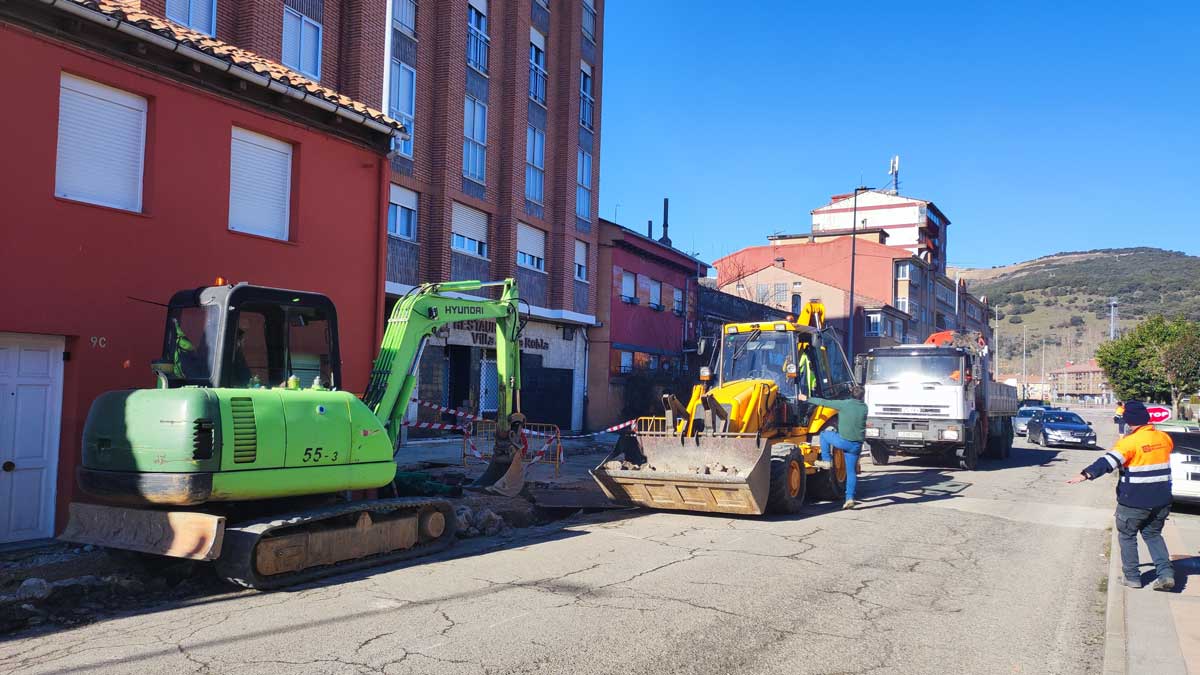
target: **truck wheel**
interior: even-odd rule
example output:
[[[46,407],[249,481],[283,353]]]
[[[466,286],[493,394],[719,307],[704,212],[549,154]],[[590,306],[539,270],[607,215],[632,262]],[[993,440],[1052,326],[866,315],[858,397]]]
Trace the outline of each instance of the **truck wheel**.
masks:
[[[971,471],[977,469],[979,456],[984,445],[984,440],[982,437],[982,425],[976,422],[970,441],[965,445],[963,456],[959,458],[959,464],[961,469]]]
[[[1000,459],[1007,459],[1010,457],[1014,439],[1014,432],[1011,418],[1005,418],[1003,425],[1000,446]]]
[[[801,509],[806,495],[806,485],[807,479],[804,459],[798,448],[793,445],[784,446],[776,445],[773,451],[780,452],[786,448],[785,454],[776,454],[771,457],[769,491],[767,501],[767,509],[768,513],[789,515],[798,513]]]
[[[890,460],[890,452],[886,445],[880,444],[874,444],[868,443],[873,464],[879,466],[883,466],[888,464]]]

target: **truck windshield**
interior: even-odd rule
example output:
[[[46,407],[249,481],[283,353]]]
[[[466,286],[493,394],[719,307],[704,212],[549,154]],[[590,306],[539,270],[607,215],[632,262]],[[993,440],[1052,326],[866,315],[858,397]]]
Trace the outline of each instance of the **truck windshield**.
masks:
[[[867,380],[868,384],[885,384],[906,383],[958,385],[962,383],[962,368],[961,357],[950,355],[912,355],[908,353],[893,355],[874,355],[869,358]]]
[[[795,356],[794,335],[790,331],[756,331],[728,334],[724,338],[722,369],[722,383],[746,379],[763,379],[775,381],[782,389],[790,383],[786,373],[787,363],[796,364]]]

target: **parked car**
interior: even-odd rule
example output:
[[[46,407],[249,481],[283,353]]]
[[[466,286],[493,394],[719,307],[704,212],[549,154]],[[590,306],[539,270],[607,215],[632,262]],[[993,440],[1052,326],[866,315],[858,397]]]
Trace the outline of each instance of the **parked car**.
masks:
[[[1022,399],[1019,403],[1019,408],[1044,408],[1049,406],[1049,401],[1038,399],[1026,398],[1028,399]]]
[[[1044,408],[1040,406],[1032,406],[1019,408],[1017,415],[1013,419],[1014,431],[1017,436],[1025,436],[1027,432],[1027,425],[1031,418],[1039,411],[1044,411]]]
[[[1177,502],[1200,503],[1200,426],[1192,425],[1175,425],[1161,424],[1155,426],[1170,435],[1175,445],[1170,459],[1173,499]]]
[[[1048,447],[1055,445],[1070,445],[1090,447],[1096,447],[1097,440],[1096,433],[1089,422],[1084,421],[1077,413],[1057,410],[1044,410],[1036,412],[1027,424],[1026,432],[1030,442]]]

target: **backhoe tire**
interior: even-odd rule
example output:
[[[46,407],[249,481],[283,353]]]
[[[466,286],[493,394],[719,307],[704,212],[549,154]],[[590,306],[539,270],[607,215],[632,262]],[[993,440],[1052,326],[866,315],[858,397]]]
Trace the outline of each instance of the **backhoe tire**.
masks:
[[[832,452],[833,468],[826,470],[818,470],[810,479],[809,491],[815,500],[840,502],[845,499],[846,479],[846,473],[849,469],[844,466],[848,456],[840,449],[834,448]],[[838,466],[839,462],[843,464],[843,470],[839,478]]]
[[[870,452],[872,463],[877,466],[883,466],[888,465],[890,458],[890,452],[886,445],[882,444],[874,444],[867,442]]]
[[[789,515],[800,513],[806,494],[807,480],[804,457],[796,446],[788,444],[773,447],[770,468],[770,482],[767,503],[767,511],[772,514]]]

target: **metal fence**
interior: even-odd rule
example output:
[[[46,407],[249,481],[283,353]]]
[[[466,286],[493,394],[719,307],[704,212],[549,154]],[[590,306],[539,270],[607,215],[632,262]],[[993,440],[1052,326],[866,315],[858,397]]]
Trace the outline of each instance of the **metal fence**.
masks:
[[[554,465],[555,477],[559,475],[563,457],[563,450],[561,433],[558,425],[539,423],[524,423],[522,427],[522,442],[525,458],[529,465],[543,462]],[[464,468],[471,459],[488,461],[494,454],[497,424],[494,420],[476,421],[469,433],[464,435],[462,456]]]

